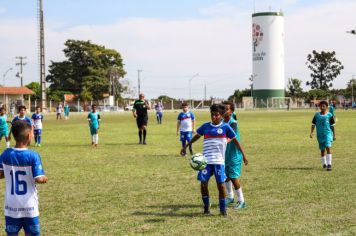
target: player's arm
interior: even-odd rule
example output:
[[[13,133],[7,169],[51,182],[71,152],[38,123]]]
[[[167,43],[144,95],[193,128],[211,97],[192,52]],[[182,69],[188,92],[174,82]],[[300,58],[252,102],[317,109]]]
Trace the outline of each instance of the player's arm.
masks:
[[[239,149],[243,156],[243,160],[245,165],[248,165],[248,160],[245,153],[243,148],[241,144],[237,139],[236,137],[234,138],[230,141],[234,142],[234,143],[238,149]]]
[[[132,110],[132,112],[135,119],[137,117],[136,108],[136,103],[134,103]]]
[[[47,183],[48,179],[48,177],[47,177],[43,175],[44,176],[41,176],[35,177],[35,182],[39,184],[42,184]]]
[[[150,110],[151,108],[148,102],[145,100],[145,103],[147,110]]]
[[[336,140],[336,135],[335,124],[335,120],[333,115],[330,119],[330,122],[329,120],[331,127],[331,129],[333,133],[333,140]]]
[[[316,120],[315,115],[312,121],[312,126],[311,127],[310,138],[314,137],[313,136],[313,134],[316,124]]]
[[[186,154],[186,148],[190,145],[197,141],[201,136],[200,134],[196,134],[191,140],[191,141],[188,142],[181,150],[180,154],[183,156]]]
[[[100,114],[98,114],[98,130],[100,125],[101,119]]]
[[[4,177],[4,171],[2,170],[0,170],[0,179],[3,179]]]
[[[180,134],[179,133],[180,127],[180,120],[177,120],[177,122],[176,135]]]

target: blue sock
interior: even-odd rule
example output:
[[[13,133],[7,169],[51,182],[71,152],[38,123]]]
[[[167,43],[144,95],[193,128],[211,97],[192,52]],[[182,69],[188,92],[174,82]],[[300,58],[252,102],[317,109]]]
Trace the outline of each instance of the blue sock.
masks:
[[[35,143],[38,143],[38,135],[35,135]]]
[[[186,142],[184,141],[182,141],[182,149],[184,147]]]
[[[40,134],[37,138],[37,143],[40,144],[41,142],[41,138]]]
[[[219,202],[220,212],[225,212],[226,210],[226,199],[225,198],[223,199],[219,199]]]
[[[204,204],[204,208],[209,208],[210,207],[210,203],[209,196],[202,196],[202,199]]]

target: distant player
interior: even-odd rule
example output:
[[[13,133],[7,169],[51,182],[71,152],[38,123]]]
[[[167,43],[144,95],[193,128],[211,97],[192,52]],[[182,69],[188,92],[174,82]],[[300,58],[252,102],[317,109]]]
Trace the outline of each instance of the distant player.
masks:
[[[68,120],[69,116],[70,109],[68,104],[66,102],[66,105],[64,107],[64,112],[65,120]]]
[[[245,202],[244,197],[239,179],[241,177],[242,165],[243,161],[247,166],[248,160],[242,154],[239,150],[234,143],[229,142],[227,145],[225,159],[225,173],[227,177],[226,185],[227,193],[227,204],[230,204],[234,202],[234,195],[233,186],[237,196],[237,203],[234,209],[239,209],[247,207]],[[236,138],[240,143],[240,134],[238,125],[237,121],[232,118],[232,114],[234,114],[234,103],[226,101],[228,102],[222,102],[225,107],[224,122],[230,125],[236,134]]]
[[[163,108],[164,110],[163,104],[160,102],[158,102],[155,106],[156,116],[157,120],[157,124],[162,124],[163,112]]]
[[[192,133],[195,132],[195,117],[193,112],[189,111],[189,107],[187,103],[183,103],[181,106],[183,111],[178,115],[177,122],[177,128],[176,135],[180,135],[180,140],[182,144],[182,148],[183,147],[192,139]],[[190,154],[193,155],[192,143],[191,145],[190,143],[189,148]]]
[[[133,109],[133,115],[136,120],[137,126],[139,130],[139,144],[143,144],[146,145],[147,126],[148,120],[148,112],[146,111],[150,110],[150,106],[148,102],[145,100],[145,96],[142,92],[139,96],[139,99],[134,102]]]
[[[40,235],[39,211],[36,184],[46,183],[48,179],[44,174],[42,163],[39,154],[31,150],[28,150],[27,147],[30,143],[32,138],[32,129],[31,125],[24,121],[15,121],[12,126],[12,130],[16,144],[15,148],[9,148],[4,151],[0,157],[0,178],[5,178],[6,183],[4,204],[5,228],[7,235],[18,235],[19,231],[23,228],[26,236],[31,235]]]
[[[204,137],[204,155],[207,159],[207,167],[198,173],[198,180],[201,181],[201,192],[204,205],[204,214],[210,214],[210,202],[209,197],[208,182],[211,176],[214,175],[216,180],[219,193],[219,202],[220,214],[226,217],[227,216],[226,207],[226,191],[224,183],[226,178],[225,173],[225,168],[224,164],[225,160],[225,154],[228,137],[240,150],[243,156],[245,155],[241,145],[236,138],[236,134],[228,124],[224,123],[222,119],[225,112],[225,106],[216,104],[213,104],[210,108],[212,122],[205,123],[201,127],[197,129],[197,133],[189,143],[182,148],[181,155],[185,155],[188,146],[196,141],[202,136]]]
[[[10,123],[7,118],[7,116],[5,112],[5,108],[4,107],[0,107],[0,141],[4,137],[6,144],[6,148],[9,148],[10,146],[9,134],[9,130],[8,123]]]
[[[317,139],[319,144],[319,148],[321,152],[321,160],[324,168],[328,171],[332,171],[332,155],[331,150],[332,142],[336,139],[335,126],[335,121],[333,115],[329,112],[327,112],[328,104],[326,101],[321,101],[319,104],[320,112],[317,112],[314,116],[312,122],[310,137],[311,138],[313,137],[313,133],[315,126],[317,130]]]
[[[44,117],[42,113],[41,112],[41,107],[37,106],[36,108],[36,112],[31,116],[34,126],[34,130],[35,146],[41,147],[42,128],[42,122]]]
[[[97,112],[97,107],[96,105],[92,105],[92,110],[88,115],[87,119],[89,123],[90,130],[92,141],[92,146],[97,147],[99,138],[98,133],[100,122],[101,120],[99,112]]]
[[[56,108],[56,119],[59,120],[57,119],[62,119],[61,113],[62,115],[62,110],[63,108],[61,103],[60,102]]]
[[[27,109],[26,106],[22,105],[18,107],[18,115],[11,121],[11,125],[13,125],[16,121],[21,120],[27,122],[30,126],[31,124],[32,130],[31,134],[33,135],[34,134],[33,127],[32,119],[26,116]],[[12,130],[10,128],[9,139],[11,139]]]

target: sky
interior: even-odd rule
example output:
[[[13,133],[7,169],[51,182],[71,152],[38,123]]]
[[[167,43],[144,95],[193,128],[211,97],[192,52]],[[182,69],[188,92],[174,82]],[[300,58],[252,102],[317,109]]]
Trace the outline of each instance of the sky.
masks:
[[[356,36],[345,32],[356,28],[356,0],[239,0],[85,0],[44,0],[46,67],[53,61],[61,61],[65,59],[63,51],[66,39],[87,40],[121,52],[127,73],[126,78],[135,92],[137,88],[137,71],[141,69],[141,88],[148,98],[154,98],[160,95],[189,99],[189,81],[191,77],[191,97],[197,99],[205,98],[204,87],[206,87],[206,97],[228,98],[235,90],[249,88],[249,78],[252,73],[252,50],[251,29],[253,12],[276,11],[283,10],[285,19],[285,80],[292,78],[301,79],[306,90],[305,82],[310,80],[310,73],[305,64],[307,56],[313,50],[335,51],[337,57],[345,67],[341,74],[334,82],[334,88],[343,88],[356,72]],[[27,56],[24,71],[24,84],[39,80],[37,0],[0,0],[0,72],[2,76],[9,68],[14,67],[5,77],[5,86],[20,86],[20,80],[15,76],[19,69],[15,64],[17,56]]]

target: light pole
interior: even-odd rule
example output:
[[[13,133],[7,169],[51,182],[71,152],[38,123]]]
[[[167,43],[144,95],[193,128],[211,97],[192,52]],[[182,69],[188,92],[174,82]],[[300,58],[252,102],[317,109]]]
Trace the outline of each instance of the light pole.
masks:
[[[141,86],[140,75],[140,74],[142,71],[143,70],[138,70],[138,98],[141,92],[140,89]]]
[[[4,107],[6,108],[5,93],[5,80],[7,73],[13,69],[12,67],[8,69],[7,69],[3,75],[3,99]]]
[[[253,107],[254,109],[254,105],[253,92],[253,82],[257,75],[255,74],[251,74],[251,77],[250,75],[249,79],[251,82],[251,95]]]
[[[191,82],[195,77],[199,76],[199,73],[197,73],[192,76],[191,77],[189,80],[189,93],[190,105],[193,109],[192,105],[192,101],[191,90]]]

